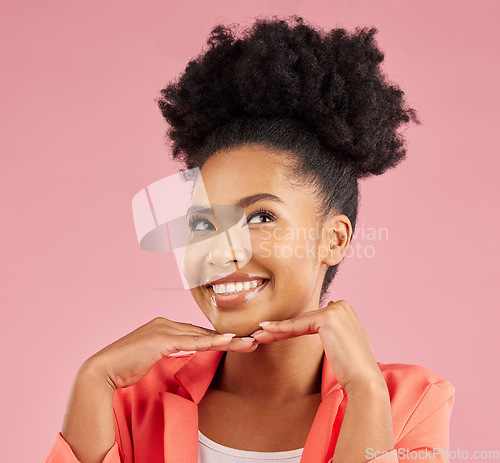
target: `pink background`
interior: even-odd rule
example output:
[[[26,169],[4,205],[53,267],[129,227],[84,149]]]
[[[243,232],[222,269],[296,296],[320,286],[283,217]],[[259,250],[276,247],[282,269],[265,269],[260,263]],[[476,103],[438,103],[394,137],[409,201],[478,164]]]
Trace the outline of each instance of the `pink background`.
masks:
[[[322,28],[372,26],[379,28],[375,39],[386,54],[384,70],[405,91],[409,103],[418,110],[424,125],[407,129],[408,159],[394,170],[362,182],[359,230],[388,228],[388,239],[354,239],[369,255],[349,256],[333,284],[330,298],[350,301],[370,338],[378,361],[425,365],[453,383],[457,390],[451,425],[451,450],[498,450],[499,375],[497,265],[500,256],[498,234],[499,62],[498,3],[494,1],[311,1],[216,1],[70,2],[64,1],[28,2],[3,0],[0,7],[1,87],[1,260],[1,384],[2,404],[0,461],[43,461],[60,429],[73,377],[83,361],[98,350],[156,316],[210,326],[187,291],[164,288],[182,287],[173,255],[142,252],[136,240],[131,209],[132,196],[148,184],[176,171],[163,140],[166,126],[154,101],[159,89],[182,71],[188,60],[200,53],[211,27],[219,20],[249,24],[259,15],[298,13]]]

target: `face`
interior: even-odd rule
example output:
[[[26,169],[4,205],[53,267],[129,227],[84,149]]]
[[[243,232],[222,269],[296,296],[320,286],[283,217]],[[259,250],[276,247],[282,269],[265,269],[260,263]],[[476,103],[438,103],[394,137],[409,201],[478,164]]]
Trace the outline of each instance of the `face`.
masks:
[[[201,169],[204,189],[211,205],[241,205],[244,213],[243,224],[247,226],[251,255],[236,249],[237,245],[230,246],[224,233],[217,234],[217,240],[212,240],[208,252],[199,252],[186,253],[184,265],[199,272],[200,282],[213,281],[217,276],[230,274],[249,280],[258,280],[259,287],[246,290],[232,296],[225,296],[214,293],[214,285],[202,284],[190,290],[196,302],[217,331],[221,333],[231,332],[244,337],[259,328],[258,323],[267,320],[281,320],[295,317],[305,312],[318,309],[321,288],[327,265],[334,265],[340,261],[345,253],[333,255],[329,249],[334,237],[328,227],[342,223],[348,228],[341,230],[349,236],[349,218],[340,215],[335,223],[328,220],[321,225],[318,211],[318,199],[310,187],[293,185],[290,181],[284,166],[285,153],[254,144],[217,152],[208,159]],[[191,224],[193,236],[208,229],[216,230],[216,224],[200,220]],[[269,196],[241,204],[242,199],[264,194]],[[196,204],[200,191],[195,184],[192,203]],[[235,289],[225,286],[226,292]],[[217,207],[214,214],[217,222]]]

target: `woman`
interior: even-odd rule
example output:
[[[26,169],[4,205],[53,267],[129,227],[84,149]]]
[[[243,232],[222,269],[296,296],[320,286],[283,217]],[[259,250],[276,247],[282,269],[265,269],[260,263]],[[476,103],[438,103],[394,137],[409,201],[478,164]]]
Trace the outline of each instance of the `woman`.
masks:
[[[215,26],[208,40],[209,50],[190,62],[180,79],[164,88],[158,104],[170,128],[168,134],[173,143],[173,157],[189,169],[199,168],[210,204],[241,206],[251,242],[252,257],[245,261],[232,246],[215,246],[205,255],[198,254],[199,285],[190,290],[199,307],[216,329],[212,330],[158,317],[90,357],[81,367],[74,383],[65,419],[47,462],[218,462],[279,461],[311,463],[328,462],[447,461],[449,421],[454,398],[453,385],[422,366],[377,363],[368,338],[347,300],[326,301],[327,289],[347,251],[355,228],[358,206],[358,179],[380,174],[397,165],[405,156],[404,141],[396,131],[402,124],[418,120],[415,110],[406,107],[401,89],[387,83],[379,67],[384,55],[373,42],[376,29],[358,29],[351,35],[341,28],[325,33],[305,24],[302,18],[292,17],[290,21],[259,18],[240,40],[227,26]],[[216,220],[197,215],[188,216],[190,237],[217,228]],[[178,356],[168,356],[179,351],[196,351]]]

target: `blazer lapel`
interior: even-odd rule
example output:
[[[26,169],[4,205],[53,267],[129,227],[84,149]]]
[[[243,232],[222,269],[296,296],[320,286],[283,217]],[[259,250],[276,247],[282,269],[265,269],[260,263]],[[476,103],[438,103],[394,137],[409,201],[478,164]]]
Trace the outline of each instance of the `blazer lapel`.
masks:
[[[162,398],[164,421],[164,457],[165,463],[198,463],[198,405],[206,392],[214,376],[221,359],[225,351],[201,351],[194,353],[174,375],[174,377],[178,384],[178,389],[176,393],[162,392]]]
[[[197,463],[198,459],[197,439],[198,419],[197,405],[185,398],[169,392],[165,392],[162,397],[163,401],[164,417],[164,461],[167,463]]]
[[[343,400],[345,395],[344,391],[336,379],[325,354],[323,356],[322,373],[321,392],[322,400],[319,406],[305,444],[301,459],[301,463],[321,463],[329,461],[332,458],[336,442],[332,440],[333,429],[339,406]]]
[[[164,420],[164,455],[165,463],[198,463],[198,405],[205,394],[215,374],[219,364],[225,352],[221,351],[195,352],[173,376],[179,385],[176,393],[168,392],[162,392],[162,397]],[[335,377],[325,354],[323,356],[321,391],[322,399],[306,441],[300,463],[312,463],[325,462],[332,458],[336,442],[332,440],[332,434],[339,434],[334,432],[334,423],[338,428],[342,417],[337,417],[340,406],[346,395]],[[345,404],[340,411],[345,410]]]

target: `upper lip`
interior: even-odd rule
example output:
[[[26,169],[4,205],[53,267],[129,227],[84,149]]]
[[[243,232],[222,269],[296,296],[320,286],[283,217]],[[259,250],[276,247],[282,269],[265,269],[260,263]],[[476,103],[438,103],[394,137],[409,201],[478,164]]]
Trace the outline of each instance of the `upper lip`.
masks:
[[[224,284],[227,282],[240,282],[256,280],[261,279],[266,280],[267,278],[263,276],[254,274],[250,274],[241,272],[236,272],[229,274],[217,274],[212,276],[207,279],[205,285]]]

